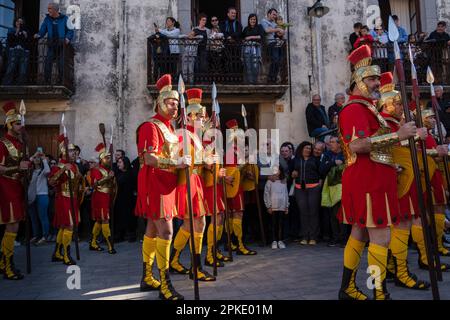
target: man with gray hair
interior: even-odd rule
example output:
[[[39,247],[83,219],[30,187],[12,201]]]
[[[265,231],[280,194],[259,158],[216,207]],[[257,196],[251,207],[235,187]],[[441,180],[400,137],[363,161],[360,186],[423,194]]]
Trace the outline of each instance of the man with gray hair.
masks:
[[[54,59],[58,61],[58,84],[62,84],[63,69],[64,63],[64,51],[68,49],[68,44],[73,40],[74,34],[73,27],[68,17],[60,12],[60,7],[58,3],[52,2],[48,4],[48,13],[41,25],[39,32],[34,37],[37,39],[42,38],[47,34],[47,55],[45,59],[45,64],[44,75],[46,84],[50,84],[51,80],[52,67]]]
[[[330,125],[330,129],[336,128],[337,124],[338,114],[341,109],[342,105],[346,102],[345,101],[346,98],[344,93],[337,93],[335,96],[335,103],[331,106],[328,109],[328,114]]]
[[[439,106],[438,107],[439,116],[441,124],[442,124],[445,129],[444,134],[449,141],[450,139],[450,100],[444,98],[444,90],[442,86],[438,85],[439,86],[435,86],[435,92],[437,101]],[[431,100],[427,103],[427,108],[431,109],[432,108],[432,104]],[[437,131],[437,127],[433,130]]]

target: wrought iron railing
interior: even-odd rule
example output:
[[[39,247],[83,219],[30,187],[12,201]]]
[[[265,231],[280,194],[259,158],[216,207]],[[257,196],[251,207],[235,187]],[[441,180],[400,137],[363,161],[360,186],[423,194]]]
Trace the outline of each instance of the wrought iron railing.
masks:
[[[286,40],[260,41],[244,41],[232,42],[221,39],[210,39],[206,41],[198,38],[191,39],[187,38],[172,39],[154,36],[148,37],[148,85],[154,85],[160,76],[169,72],[176,80],[181,73],[187,84],[210,84],[214,81],[218,84],[241,85],[255,85],[259,84],[274,85],[288,84],[287,48]]]
[[[419,85],[427,85],[426,78],[427,67],[430,66],[434,74],[436,83],[444,85],[450,85],[450,47],[447,43],[433,42],[423,42],[419,43],[411,43],[411,46],[414,57],[414,61],[418,76]],[[385,45],[375,44],[372,47],[373,64],[378,64],[381,68],[382,72],[390,71],[394,70],[395,59],[393,45],[389,43]],[[408,44],[401,44],[400,47],[403,59],[405,63],[404,66],[407,84],[411,86],[411,67],[409,55],[409,49]]]
[[[74,90],[74,50],[71,44],[67,44],[62,40],[53,41],[46,39],[36,40],[34,39],[19,47],[14,47],[4,38],[0,38],[1,45],[0,55],[3,63],[0,63],[0,85],[7,86],[63,86],[73,92]]]

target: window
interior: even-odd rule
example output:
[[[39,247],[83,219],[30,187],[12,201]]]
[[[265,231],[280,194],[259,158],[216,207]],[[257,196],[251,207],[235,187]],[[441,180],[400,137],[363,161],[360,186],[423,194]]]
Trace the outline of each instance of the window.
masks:
[[[6,37],[8,29],[12,27],[14,18],[14,14],[15,6],[14,2],[10,0],[0,0],[0,38],[5,37]]]

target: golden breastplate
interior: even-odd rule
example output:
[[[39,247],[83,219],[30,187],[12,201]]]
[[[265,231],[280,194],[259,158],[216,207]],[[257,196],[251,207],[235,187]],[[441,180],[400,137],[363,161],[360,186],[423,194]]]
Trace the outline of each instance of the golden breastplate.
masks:
[[[98,185],[95,190],[102,193],[110,194],[112,190],[113,186],[113,179],[108,180],[108,181],[101,185]],[[102,168],[98,168],[102,175],[102,179],[107,177],[109,175],[108,171]]]
[[[4,166],[8,168],[9,167],[16,167],[20,165],[20,162],[23,155],[21,150],[18,150],[13,143],[9,140],[5,138],[0,138],[0,142],[4,144],[8,151],[8,155],[6,156]],[[22,175],[19,173],[6,173],[2,176],[9,178],[17,180],[18,178],[19,180]]]
[[[61,187],[61,194],[65,197],[70,197],[70,190],[69,181],[70,181],[74,198],[77,198],[79,186],[80,186],[80,177],[71,170],[69,171],[65,171],[64,175],[69,178],[59,186]],[[59,165],[60,168],[65,165]]]

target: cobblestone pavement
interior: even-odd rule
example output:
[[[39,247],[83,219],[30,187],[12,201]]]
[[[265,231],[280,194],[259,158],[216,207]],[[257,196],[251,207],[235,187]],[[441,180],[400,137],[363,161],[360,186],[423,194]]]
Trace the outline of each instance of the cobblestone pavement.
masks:
[[[325,300],[336,299],[341,280],[343,248],[330,248],[322,244],[315,246],[301,246],[296,243],[289,243],[285,250],[273,250],[269,247],[262,248],[255,245],[251,247],[259,252],[256,256],[235,256],[234,261],[219,269],[218,281],[208,283],[200,282],[200,299],[220,300],[270,300],[274,299],[303,300]],[[125,242],[116,244],[117,254],[112,256],[105,252],[89,252],[87,242],[80,243],[81,259],[78,263],[81,273],[81,289],[68,290],[67,279],[72,275],[67,273],[67,267],[59,263],[51,263],[50,259],[53,249],[51,244],[32,248],[33,272],[21,281],[8,281],[0,278],[0,299],[78,300],[103,299],[157,299],[157,292],[139,292],[139,284],[142,273],[140,242],[132,243]],[[431,292],[411,290],[396,287],[392,284],[387,285],[393,299],[403,299],[424,300],[431,299]],[[173,275],[172,280],[175,288],[188,299],[193,299],[193,285],[187,276]],[[367,260],[365,252],[357,279],[359,287],[366,293],[370,293],[366,286],[368,274],[366,274]],[[409,258],[411,269],[422,279],[428,279],[428,273],[417,268],[417,252],[410,251]],[[444,282],[439,282],[441,299],[450,299],[450,273],[444,273]],[[16,266],[23,271],[25,270],[25,246],[16,247]],[[189,254],[187,248],[181,257],[184,265],[189,266]],[[443,257],[441,261],[450,263],[450,258]],[[212,274],[212,268],[207,268]]]

